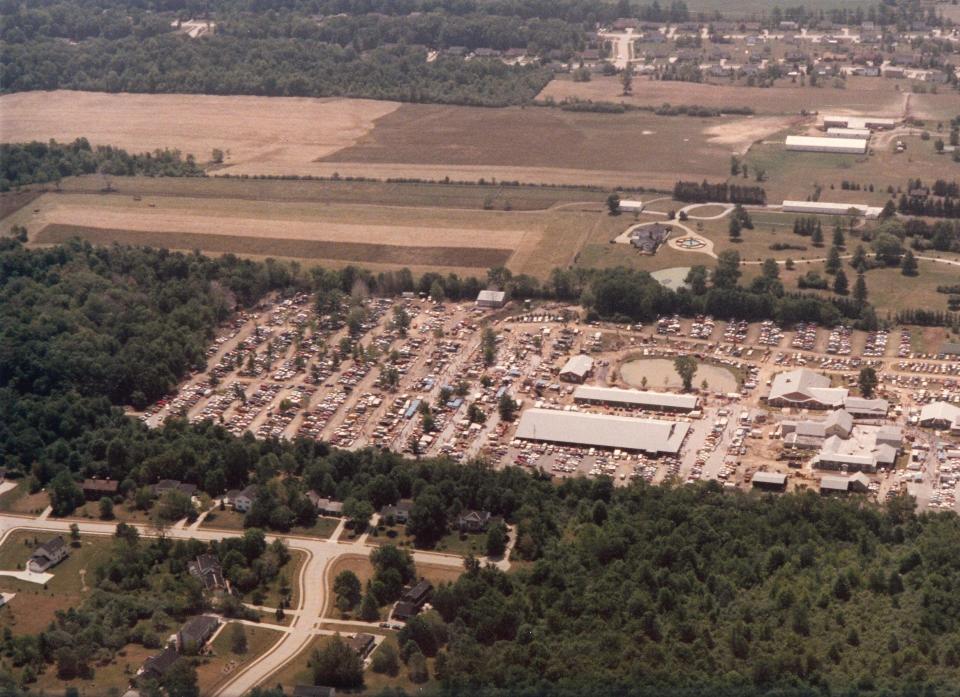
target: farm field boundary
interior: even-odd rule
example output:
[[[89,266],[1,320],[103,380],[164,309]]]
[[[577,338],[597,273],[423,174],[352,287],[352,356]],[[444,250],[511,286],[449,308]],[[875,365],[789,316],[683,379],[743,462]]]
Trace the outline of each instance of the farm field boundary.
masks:
[[[59,244],[77,236],[94,244],[130,244],[219,253],[229,253],[310,259],[327,259],[363,263],[368,261],[381,264],[453,267],[489,268],[506,264],[514,250],[506,249],[466,247],[420,247],[377,244],[277,238],[263,238],[197,233],[128,230],[57,224],[49,224],[33,238],[36,244]]]

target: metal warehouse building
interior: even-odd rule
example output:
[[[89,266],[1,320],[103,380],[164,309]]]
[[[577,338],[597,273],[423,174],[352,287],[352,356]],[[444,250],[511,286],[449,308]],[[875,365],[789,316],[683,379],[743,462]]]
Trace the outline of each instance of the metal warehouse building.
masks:
[[[862,204],[844,203],[835,203],[820,201],[800,201],[784,200],[782,204],[782,212],[788,212],[810,214],[839,215],[847,215],[854,211],[868,219],[877,219],[881,213],[883,209],[879,207],[873,207]]]
[[[823,124],[825,128],[829,128],[834,127],[838,128],[878,130],[883,129],[887,130],[892,129],[896,126],[897,120],[892,118],[839,116],[825,115],[823,118]]]
[[[542,409],[535,408],[523,411],[515,437],[522,439],[560,444],[644,452],[652,455],[667,454],[674,455],[678,453],[690,427],[688,423]]]
[[[867,149],[867,140],[860,138],[840,138],[805,136],[787,136],[786,141],[786,149],[792,151],[817,152],[843,154],[864,154]]]
[[[574,399],[579,402],[616,406],[631,406],[660,411],[691,412],[699,407],[699,398],[694,395],[686,395],[592,386],[579,386],[574,393]]]
[[[827,129],[826,133],[826,137],[831,138],[855,138],[869,139],[873,133],[869,129],[851,128],[838,128],[832,127]]]

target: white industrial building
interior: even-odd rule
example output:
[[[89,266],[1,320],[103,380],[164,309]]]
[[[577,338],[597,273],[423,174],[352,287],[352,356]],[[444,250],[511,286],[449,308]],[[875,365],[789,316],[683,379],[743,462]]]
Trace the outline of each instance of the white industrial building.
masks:
[[[855,211],[867,219],[877,219],[882,212],[883,208],[868,206],[863,204],[843,203],[836,203],[820,201],[802,201],[784,200],[781,208],[783,212],[809,214],[838,215],[848,215]]]
[[[583,383],[587,377],[593,370],[593,360],[590,356],[583,354],[569,358],[559,372],[560,379],[566,382]]]
[[[674,455],[678,453],[690,427],[688,423],[566,411],[533,408],[522,412],[516,435],[519,439],[578,446],[644,452],[652,455],[667,454]]]
[[[643,211],[644,207],[644,202],[637,200],[620,200],[619,209],[621,212],[632,213],[639,213]]]
[[[868,140],[861,138],[839,138],[816,136],[797,136],[791,135],[786,138],[786,149],[790,151],[815,152],[841,154],[864,154],[867,149]]]
[[[475,303],[479,307],[495,309],[502,307],[506,301],[506,295],[505,291],[483,290],[479,292]]]
[[[574,392],[574,400],[578,402],[615,406],[627,406],[650,410],[663,411],[689,412],[697,409],[699,405],[699,397],[692,395],[643,391],[631,389],[623,389],[593,386],[579,386]]]
[[[828,128],[865,129],[870,130],[886,130],[893,129],[897,123],[896,119],[889,118],[867,117],[845,116],[825,115],[823,118],[823,127]]]
[[[873,133],[868,129],[831,127],[827,129],[825,136],[829,138],[851,138],[855,139],[859,138],[864,139],[869,139]]]

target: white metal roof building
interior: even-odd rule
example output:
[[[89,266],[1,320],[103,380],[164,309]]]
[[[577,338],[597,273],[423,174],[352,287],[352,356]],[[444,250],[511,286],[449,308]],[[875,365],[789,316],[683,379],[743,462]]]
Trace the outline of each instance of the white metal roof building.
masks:
[[[559,372],[559,377],[563,380],[570,382],[578,382],[582,383],[593,369],[593,360],[590,356],[583,354],[571,357],[564,365]]]
[[[523,411],[515,436],[520,439],[581,446],[644,452],[652,455],[665,454],[677,454],[690,427],[688,423],[645,419],[534,408]]]
[[[869,139],[873,133],[869,129],[863,128],[851,128],[831,127],[826,130],[825,137],[831,138],[855,138]]]
[[[928,404],[923,406],[920,414],[920,424],[927,427],[944,428],[949,428],[952,430],[960,430],[960,407],[951,404],[947,402],[940,401]]]
[[[786,137],[786,149],[792,151],[817,152],[843,154],[864,154],[867,149],[868,140],[860,138],[837,138],[813,136],[791,136]]]
[[[820,201],[804,201],[784,200],[781,207],[782,212],[791,212],[809,214],[838,215],[847,215],[853,213],[863,216],[868,219],[877,219],[882,211],[881,207],[873,207],[862,204],[846,203],[835,203]]]
[[[787,475],[782,473],[759,471],[754,473],[751,479],[751,484],[754,488],[777,489],[785,489],[787,482]]]
[[[841,406],[848,394],[848,390],[841,388],[832,388],[830,378],[805,368],[800,368],[777,374],[773,379],[768,399],[768,403],[775,406],[792,406],[814,408],[832,408]]]
[[[699,398],[695,395],[688,395],[592,386],[581,386],[576,388],[574,395],[575,401],[603,404],[634,406],[649,409],[684,412],[692,411],[698,408]]]
[[[821,493],[836,493],[841,492],[845,493],[849,491],[849,480],[844,477],[824,476],[820,482],[820,489]]]
[[[644,208],[644,204],[642,201],[634,200],[621,200],[619,204],[619,210],[622,212],[627,212],[638,213],[642,212]]]
[[[481,290],[478,295],[476,301],[477,306],[481,307],[496,308],[502,307],[505,303],[506,299],[506,295],[504,291],[486,290]]]
[[[867,418],[881,418],[885,417],[889,409],[889,402],[884,399],[870,399],[848,396],[844,401],[844,409],[855,416]]]
[[[893,129],[896,125],[898,120],[891,118],[846,116],[825,115],[823,118],[823,124],[827,129],[831,127],[853,129]]]

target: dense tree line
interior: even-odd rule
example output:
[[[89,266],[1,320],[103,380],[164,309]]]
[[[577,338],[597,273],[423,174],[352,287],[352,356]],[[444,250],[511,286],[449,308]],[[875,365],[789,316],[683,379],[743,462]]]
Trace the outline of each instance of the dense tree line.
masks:
[[[903,214],[944,218],[960,218],[960,199],[949,196],[944,197],[930,196],[909,196],[903,193],[898,200],[898,211]]]
[[[59,143],[54,140],[44,143],[35,141],[28,143],[0,144],[0,191],[7,191],[14,187],[40,183],[58,182],[65,177],[99,172],[109,175],[132,176],[204,176],[204,172],[191,155],[182,158],[179,151],[164,150],[132,155],[124,150],[110,146],[92,147],[86,138],[79,138],[71,143]]]
[[[674,187],[673,197],[680,201],[697,203],[704,202],[726,202],[743,204],[766,205],[766,194],[763,187],[731,185],[724,182],[714,184],[704,181],[700,183],[683,181],[677,181]]]
[[[437,655],[436,672],[448,693],[573,695],[587,691],[627,695],[692,695],[952,694],[960,678],[960,621],[950,589],[960,581],[960,559],[950,550],[960,542],[960,522],[954,514],[913,515],[910,500],[897,500],[884,509],[825,499],[811,492],[772,499],[723,494],[717,485],[676,488],[637,484],[621,490],[579,480],[567,480],[558,490],[579,489],[578,504],[562,528],[564,543],[552,545],[533,567],[509,574],[472,565],[456,583],[439,588],[431,601],[442,622],[404,630],[426,655]]]
[[[936,221],[931,224],[924,220],[915,218],[904,221],[904,229],[906,234],[913,237],[912,246],[917,249],[933,249],[939,251],[960,251],[960,222],[954,222],[943,220]]]
[[[353,48],[298,39],[250,39],[215,35],[196,41],[184,35],[165,34],[145,39],[127,38],[116,40],[94,39],[75,44],[54,40],[5,45],[0,52],[0,90],[7,92],[33,90],[68,89],[119,92],[326,97],[331,96],[360,97],[405,101],[500,106],[525,102],[535,96],[552,76],[549,70],[533,65],[511,67],[498,60],[466,60],[456,57],[441,57],[427,63],[425,50],[396,46],[361,55]]]

